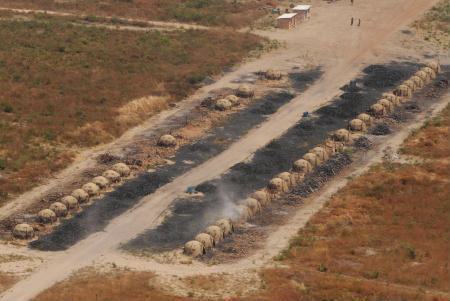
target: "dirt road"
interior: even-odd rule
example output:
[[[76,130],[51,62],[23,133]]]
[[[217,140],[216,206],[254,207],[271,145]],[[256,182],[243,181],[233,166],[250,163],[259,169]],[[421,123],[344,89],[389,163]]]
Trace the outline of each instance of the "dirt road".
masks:
[[[311,39],[311,51],[315,51],[314,47],[326,49],[322,52],[333,54],[333,58],[326,67],[324,77],[302,95],[283,107],[258,128],[254,129],[224,152],[164,186],[153,194],[143,198],[137,206],[111,222],[104,232],[94,234],[82,241],[66,252],[55,253],[54,258],[28,277],[3,294],[0,300],[22,301],[31,299],[40,292],[70,275],[73,271],[90,264],[96,259],[118,247],[121,242],[127,241],[147,229],[157,226],[158,218],[170,204],[175,197],[183,192],[187,186],[194,186],[223,173],[230,167],[246,158],[258,149],[268,143],[274,138],[279,136],[298,121],[300,115],[305,111],[313,111],[330,100],[338,93],[340,87],[356,76],[365,61],[369,59],[373,49],[380,45],[402,26],[408,24],[438,1],[426,0],[405,0],[399,1],[382,0],[361,2],[363,6],[358,11],[366,26],[349,29],[348,21],[353,12],[342,4],[332,7],[322,8],[324,15],[318,14],[317,19],[305,25],[304,32],[296,31],[290,33],[295,42],[289,43],[284,55],[279,54],[278,59],[283,59],[285,64],[289,64],[288,58],[296,59],[300,50],[296,47]],[[278,60],[267,61],[259,61],[259,68],[273,65]]]
[[[186,23],[174,22],[154,21],[150,21],[141,19],[123,18],[111,17],[107,16],[101,17],[101,19],[108,21],[119,20],[123,22],[132,24],[138,22],[144,25],[151,27],[169,28],[178,29],[196,29],[207,30],[212,28],[205,26]],[[15,13],[26,14],[43,14],[51,16],[70,17],[75,17],[83,19],[89,17],[89,15],[78,14],[67,12],[44,10],[22,9],[17,9],[4,7],[0,7],[0,11],[7,11]],[[122,27],[128,27],[133,29],[138,30],[139,27],[130,25],[130,26],[123,25]],[[141,29],[145,30],[144,28]]]

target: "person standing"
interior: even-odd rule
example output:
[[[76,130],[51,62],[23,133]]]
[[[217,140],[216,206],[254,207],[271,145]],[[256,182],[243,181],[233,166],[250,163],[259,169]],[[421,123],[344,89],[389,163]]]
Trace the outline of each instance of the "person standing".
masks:
[[[358,28],[361,24],[361,19],[358,19]]]
[[[353,16],[351,19],[351,26],[353,26],[354,20]]]

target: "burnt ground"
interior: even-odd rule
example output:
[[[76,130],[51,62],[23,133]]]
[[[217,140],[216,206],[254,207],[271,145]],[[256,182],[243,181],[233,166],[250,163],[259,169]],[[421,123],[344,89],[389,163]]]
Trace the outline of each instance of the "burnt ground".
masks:
[[[29,244],[33,248],[44,250],[64,250],[90,234],[104,229],[110,220],[126,211],[136,204],[143,197],[154,192],[160,187],[168,183],[173,179],[221,152],[255,126],[263,122],[270,115],[276,112],[280,107],[288,102],[295,96],[290,90],[278,89],[264,96],[259,100],[252,103],[248,107],[233,114],[223,125],[212,130],[203,138],[192,144],[182,146],[171,159],[176,164],[157,167],[154,172],[146,172],[118,187],[113,191],[106,194],[84,210],[70,219],[63,220],[61,224],[51,233],[43,236]],[[318,68],[308,71],[292,74],[290,78],[294,91],[299,93],[303,91],[322,75],[322,71]]]
[[[382,144],[385,138],[384,136],[368,134],[356,140],[352,148],[350,156],[346,154],[336,157],[325,165],[317,169],[312,173],[300,184],[291,191],[271,204],[248,223],[237,226],[235,232],[200,259],[206,263],[213,264],[228,262],[242,258],[252,254],[257,249],[263,246],[265,240],[271,232],[295,214],[295,209],[301,207],[305,198],[310,197],[320,190],[329,180],[344,170],[352,160],[359,162],[364,158],[366,150],[377,144]],[[450,78],[450,66],[446,66],[442,75],[432,84],[415,93],[412,100],[397,108],[394,113],[382,119],[379,123],[388,124],[390,128],[390,133],[394,133],[416,119],[416,113],[425,111],[434,103],[443,97],[448,91],[448,87],[438,87],[439,78]]]
[[[201,184],[196,189],[204,194],[204,197],[190,198],[180,198],[175,201],[170,214],[160,226],[144,233],[123,247],[131,251],[141,251],[160,252],[182,246],[186,241],[190,240],[204,228],[219,218],[234,216],[236,202],[244,198],[250,193],[265,186],[268,181],[277,174],[290,169],[293,162],[303,156],[308,150],[324,141],[331,131],[345,127],[350,119],[365,111],[380,98],[382,93],[391,90],[402,81],[408,78],[416,71],[419,66],[415,64],[394,62],[386,65],[377,65],[366,68],[363,75],[356,80],[356,85],[343,86],[344,94],[332,103],[319,109],[310,117],[302,119],[293,127],[282,136],[256,152],[250,161],[237,164],[221,177]],[[243,235],[250,239],[246,234],[239,235],[239,228],[236,237],[230,240],[234,241]],[[215,250],[231,247],[225,243]],[[261,232],[257,227],[250,232]],[[284,212],[280,209],[272,212]],[[267,215],[263,220],[269,220]]]

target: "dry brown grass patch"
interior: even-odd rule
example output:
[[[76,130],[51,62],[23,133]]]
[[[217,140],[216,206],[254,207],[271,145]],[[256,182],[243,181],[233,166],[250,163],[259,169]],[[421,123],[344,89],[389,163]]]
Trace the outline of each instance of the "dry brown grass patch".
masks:
[[[449,157],[450,151],[450,144],[449,140],[450,134],[450,104],[440,115],[427,122],[422,130],[414,132],[411,135],[405,143],[401,151],[405,154],[419,156],[429,159],[436,159]]]
[[[102,301],[131,301],[154,300],[163,301],[190,300],[190,299],[168,296],[161,292],[154,286],[153,281],[154,275],[151,273],[140,272],[140,273],[121,271],[111,274],[99,274],[91,272],[87,272],[73,277],[67,281],[58,284],[42,293],[33,300],[36,301],[58,301],[65,300]]]
[[[68,164],[77,150],[110,141],[149,116],[167,108],[168,104],[181,100],[197,89],[204,78],[221,73],[223,69],[237,63],[252,50],[258,47],[262,39],[254,35],[225,30],[217,31],[203,31],[193,30],[162,32],[134,32],[114,31],[98,28],[73,26],[61,18],[41,17],[35,20],[25,21],[0,20],[0,79],[0,148],[0,202],[29,189],[45,177]]]

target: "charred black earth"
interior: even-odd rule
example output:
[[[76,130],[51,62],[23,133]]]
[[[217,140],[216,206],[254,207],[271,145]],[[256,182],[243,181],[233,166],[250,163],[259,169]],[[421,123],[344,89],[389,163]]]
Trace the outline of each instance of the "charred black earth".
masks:
[[[302,119],[293,127],[282,136],[256,152],[252,159],[248,162],[243,162],[234,166],[220,178],[205,182],[195,189],[205,194],[201,198],[182,198],[175,200],[172,210],[172,214],[158,227],[148,231],[128,243],[124,248],[131,251],[147,250],[153,252],[164,251],[179,247],[217,219],[234,215],[234,203],[244,198],[250,193],[264,187],[270,179],[279,173],[290,169],[293,162],[303,156],[308,150],[324,141],[328,136],[330,132],[347,126],[348,121],[366,110],[380,98],[382,93],[390,91],[402,81],[408,79],[420,66],[408,63],[393,63],[386,65],[376,65],[366,68],[362,77],[355,80],[354,84],[343,87],[344,94],[329,105],[322,107],[309,118]],[[322,174],[327,173],[333,174],[329,169],[336,165],[343,166],[350,163],[350,159],[344,156],[334,159],[339,163],[332,166],[325,166],[321,170],[317,170],[304,185],[297,188],[296,193],[300,195],[309,194],[311,189],[319,187],[325,178]]]
[[[51,233],[41,237],[37,240],[30,243],[30,247],[42,250],[64,250],[90,234],[104,229],[110,220],[123,213],[137,203],[143,197],[152,193],[162,186],[168,183],[173,179],[221,152],[251,129],[261,123],[269,116],[277,111],[280,107],[293,99],[296,96],[287,90],[279,89],[255,101],[245,109],[238,111],[230,116],[223,126],[213,129],[207,136],[192,144],[181,147],[171,160],[177,163],[173,165],[167,165],[160,167],[153,173],[145,173],[127,182],[98,200],[71,219],[65,220]],[[302,92],[322,75],[320,68],[291,74],[290,79],[296,92]]]

